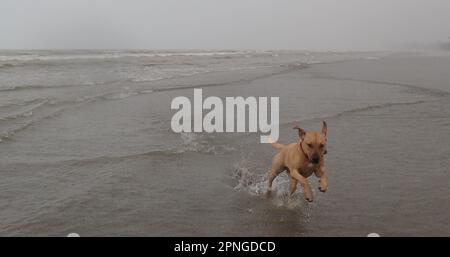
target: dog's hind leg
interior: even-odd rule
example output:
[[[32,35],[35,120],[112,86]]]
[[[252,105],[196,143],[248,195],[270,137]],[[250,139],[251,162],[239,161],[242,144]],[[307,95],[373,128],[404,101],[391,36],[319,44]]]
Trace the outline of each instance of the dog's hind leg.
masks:
[[[284,171],[284,168],[278,169],[279,170],[275,169],[272,168],[270,172],[269,171],[268,182],[268,190],[271,191],[272,187],[273,180],[282,172]]]
[[[272,184],[274,179],[282,172],[286,170],[282,157],[280,153],[279,153],[275,155],[272,160],[272,166],[268,176],[268,191],[269,193],[272,189]]]
[[[282,163],[273,162],[271,170],[269,171],[268,180],[268,191],[271,191],[272,187],[273,180],[282,172],[286,170],[286,167],[283,166]]]

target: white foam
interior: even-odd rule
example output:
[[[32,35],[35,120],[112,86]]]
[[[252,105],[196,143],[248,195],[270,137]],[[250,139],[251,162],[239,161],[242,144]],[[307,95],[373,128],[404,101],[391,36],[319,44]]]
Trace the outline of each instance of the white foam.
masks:
[[[121,52],[116,52],[112,51],[110,52],[91,53],[69,54],[36,54],[38,53],[30,54],[8,55],[0,55],[0,61],[8,62],[9,61],[21,61],[25,62],[30,61],[48,61],[67,60],[90,59],[109,59],[129,57],[139,58],[142,57],[160,57],[183,56],[212,56],[235,55],[244,54],[248,51],[210,51],[188,52]]]
[[[124,99],[133,96],[140,94],[137,92],[129,91],[127,92],[122,92],[110,95],[105,97],[106,99],[113,100]]]

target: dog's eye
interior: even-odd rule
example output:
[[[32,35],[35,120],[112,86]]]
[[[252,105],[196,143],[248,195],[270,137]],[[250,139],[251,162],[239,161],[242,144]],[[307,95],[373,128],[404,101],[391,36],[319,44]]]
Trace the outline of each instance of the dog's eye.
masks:
[[[314,146],[311,144],[307,144],[308,147],[311,148]]]
[[[320,144],[320,146],[318,147],[323,148],[324,146],[324,144]]]

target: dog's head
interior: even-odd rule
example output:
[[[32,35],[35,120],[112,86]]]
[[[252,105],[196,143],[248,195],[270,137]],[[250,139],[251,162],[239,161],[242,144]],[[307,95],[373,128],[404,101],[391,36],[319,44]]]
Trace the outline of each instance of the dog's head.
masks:
[[[308,159],[308,161],[314,164],[319,164],[327,152],[326,144],[327,142],[327,125],[325,121],[323,121],[322,128],[321,132],[313,131],[307,131],[297,126],[294,127],[294,129],[297,129],[299,134],[299,142],[302,148]]]

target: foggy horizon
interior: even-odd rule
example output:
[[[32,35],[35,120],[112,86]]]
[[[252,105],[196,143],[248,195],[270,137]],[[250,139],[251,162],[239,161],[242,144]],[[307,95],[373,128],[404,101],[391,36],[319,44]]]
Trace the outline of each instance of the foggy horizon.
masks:
[[[268,50],[385,50],[414,47],[431,46],[449,41],[450,31],[449,1],[439,0],[408,0],[391,1],[349,0],[336,2],[331,0],[272,1],[274,0],[216,1],[195,0],[187,1],[140,1],[113,3],[103,0],[60,1],[50,0],[33,1],[27,0],[5,0],[0,11],[0,30],[2,34],[0,49],[61,49],[126,49],[145,50],[200,49],[243,50],[247,49]]]

